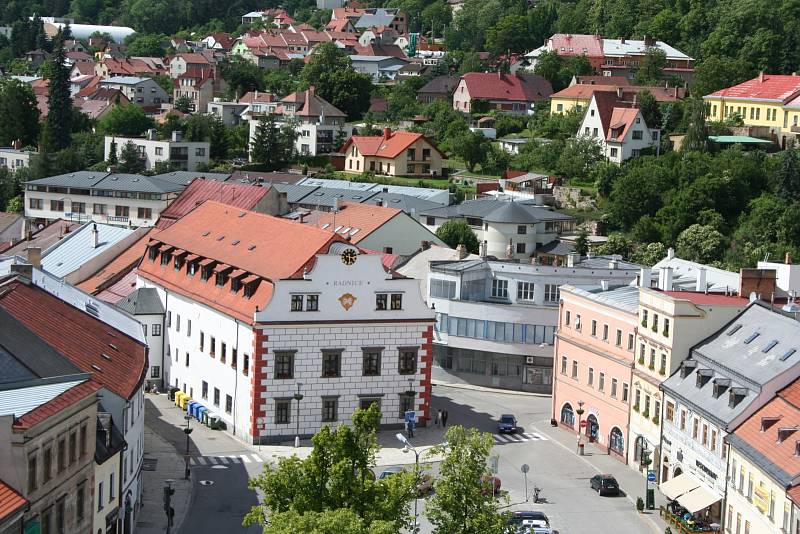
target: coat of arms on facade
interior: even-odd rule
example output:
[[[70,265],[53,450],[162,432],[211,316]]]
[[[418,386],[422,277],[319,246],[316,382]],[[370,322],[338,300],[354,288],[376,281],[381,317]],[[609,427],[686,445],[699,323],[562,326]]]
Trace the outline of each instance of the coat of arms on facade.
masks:
[[[349,293],[345,293],[338,299],[343,308],[347,311],[352,307],[357,299],[355,296]]]

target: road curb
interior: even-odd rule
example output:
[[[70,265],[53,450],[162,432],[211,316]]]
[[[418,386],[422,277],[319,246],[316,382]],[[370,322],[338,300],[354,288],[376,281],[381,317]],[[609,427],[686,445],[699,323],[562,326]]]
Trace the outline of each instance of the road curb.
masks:
[[[551,398],[552,394],[545,394],[512,390],[501,389],[467,384],[445,382],[437,380],[432,380],[431,382],[433,386],[476,391],[481,392],[516,395],[521,396],[527,396],[543,398]]]

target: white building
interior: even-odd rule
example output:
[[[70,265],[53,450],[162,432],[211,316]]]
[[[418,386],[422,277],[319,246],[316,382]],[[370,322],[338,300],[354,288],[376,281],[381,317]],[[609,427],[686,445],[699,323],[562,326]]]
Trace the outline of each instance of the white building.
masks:
[[[126,38],[136,32],[130,27],[119,26],[78,24],[73,24],[70,20],[69,25],[72,34],[72,38],[77,40],[88,41],[91,36],[96,33],[110,35],[114,42],[119,43],[123,43]],[[57,32],[65,27],[67,22],[53,17],[49,22],[43,18],[45,33],[51,38],[55,36]]]
[[[473,200],[461,204],[430,209],[420,213],[422,223],[435,233],[447,220],[465,220],[485,248],[485,255],[503,259],[510,259],[528,261],[538,247],[556,240],[560,234],[571,232],[575,224],[574,218],[537,205],[527,200],[517,201],[492,197]]]
[[[165,383],[179,388],[220,416],[233,436],[251,443],[285,442],[298,433],[308,437],[327,423],[348,422],[354,409],[377,401],[381,406],[384,426],[401,426],[403,411],[415,410],[422,423],[427,420],[429,408],[433,312],[424,304],[416,280],[395,278],[381,265],[381,256],[364,254],[340,236],[320,229],[207,201],[154,237],[138,270],[140,287],[155,287],[166,310],[167,340],[171,352],[165,374]],[[300,419],[296,419],[298,387],[303,398],[299,405]]]
[[[617,93],[608,91],[595,91],[577,134],[578,136],[596,140],[606,158],[615,163],[620,163],[630,158],[640,155],[642,150],[657,146],[660,140],[659,130],[648,127],[641,112],[638,108],[625,107],[619,100]]]
[[[722,523],[721,501],[730,489],[728,461],[723,440],[728,433],[774,397],[776,392],[800,377],[800,362],[797,350],[800,346],[800,323],[770,310],[758,303],[753,303],[747,309],[717,332],[693,348],[690,355],[673,375],[662,383],[664,398],[661,449],[665,464],[661,467],[669,474],[669,480],[662,479],[660,487],[668,498],[676,499],[692,513],[707,510],[710,521]]]
[[[80,171],[72,173],[25,182],[25,218],[43,222],[59,219],[105,223],[121,226],[154,226],[160,213],[185,188],[185,183],[172,182],[161,178],[127,174],[114,174],[105,172]]]
[[[102,87],[112,89],[119,89],[129,101],[141,107],[160,109],[162,104],[171,102],[170,96],[163,88],[151,78],[131,76],[114,76],[101,80],[100,85]]]
[[[207,108],[208,113],[217,117],[227,126],[235,126],[243,122],[242,113],[248,108],[249,104],[241,102],[228,102],[215,98],[213,102],[209,102]]]
[[[633,282],[641,266],[610,257],[576,258],[565,267],[536,265],[480,259],[456,261],[431,262],[428,278],[427,302],[436,312],[437,321],[434,331],[434,377],[449,382],[464,382],[476,385],[548,393],[552,390],[554,332],[558,326],[559,286],[564,284],[579,285],[623,285]]]
[[[149,288],[138,288],[129,295],[116,303],[117,307],[135,317],[137,321],[141,323],[148,347],[149,361],[149,368],[146,378],[146,385],[148,389],[155,384],[160,389],[164,389],[163,375],[165,351],[163,342],[166,325],[164,308],[155,289]]]
[[[372,76],[374,82],[378,82],[382,79],[386,79],[393,80],[399,70],[408,64],[408,61],[391,56],[349,55],[354,70]]]
[[[172,170],[196,171],[200,164],[208,165],[210,161],[210,143],[205,141],[184,141],[180,131],[173,131],[171,140],[157,140],[155,131],[151,131],[148,138],[134,138],[115,136],[105,136],[104,143],[104,160],[109,161],[113,150],[118,159],[127,142],[135,145],[146,170],[153,170],[158,163],[169,164]]]
[[[15,148],[6,147],[4,148],[0,148],[0,167],[4,167],[13,172],[19,169],[27,167],[30,165],[30,159],[36,152],[17,149]]]

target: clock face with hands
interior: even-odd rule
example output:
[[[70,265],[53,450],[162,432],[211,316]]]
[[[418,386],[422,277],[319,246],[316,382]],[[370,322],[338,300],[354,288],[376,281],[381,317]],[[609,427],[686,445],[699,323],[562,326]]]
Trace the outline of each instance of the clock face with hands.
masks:
[[[345,249],[341,254],[341,260],[345,265],[350,266],[356,262],[357,258],[357,252],[353,249]]]

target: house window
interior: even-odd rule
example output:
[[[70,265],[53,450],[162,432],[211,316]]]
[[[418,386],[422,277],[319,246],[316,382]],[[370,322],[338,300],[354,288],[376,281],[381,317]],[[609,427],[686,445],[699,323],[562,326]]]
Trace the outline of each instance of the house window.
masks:
[[[618,156],[618,149],[616,148],[611,148],[610,151],[610,157],[614,158]]]
[[[394,293],[395,294],[391,294],[391,310],[401,310],[402,308],[402,294]]]
[[[627,403],[628,402],[629,392],[629,386],[627,383],[623,383],[622,396],[622,401]]]
[[[220,391],[218,388],[214,388],[213,393],[213,403],[215,406],[219,406],[220,402]]]
[[[196,148],[196,156],[201,157],[205,156],[205,148]]]
[[[77,459],[77,434],[73,432],[69,436],[69,465],[73,464]]]
[[[577,380],[578,378],[578,363],[576,360],[572,360],[572,378]]]
[[[363,349],[363,376],[376,376],[380,375],[381,349],[373,348],[366,349]]]
[[[210,339],[210,354],[213,358],[216,354],[216,342],[215,337],[211,336]]]
[[[72,212],[82,214],[86,213],[86,208],[85,203],[79,202],[72,202],[71,205]]]
[[[606,342],[608,341],[609,327],[607,324],[604,324],[603,327],[603,331],[602,340]]]
[[[226,394],[225,411],[226,413],[231,414],[232,412],[232,398],[231,396]]]
[[[417,348],[411,348],[409,349],[400,349],[399,354],[399,366],[398,368],[399,374],[404,375],[412,374],[416,373],[417,365]]]
[[[299,294],[291,295],[291,311],[303,311],[303,295]]]
[[[534,284],[531,282],[517,282],[517,300],[521,300],[534,301]]]
[[[693,424],[692,435],[693,439],[697,440],[699,433],[699,420],[696,418],[693,419]]]
[[[516,246],[516,253],[520,254],[524,254],[526,251],[526,244],[524,243],[517,243]]]
[[[435,225],[435,217],[432,217],[428,216],[427,218],[426,216],[426,225],[431,226]]]
[[[294,352],[275,352],[275,379],[289,379],[293,378],[294,362]]]
[[[51,200],[50,203],[50,210],[53,211],[58,211],[63,212],[64,210],[64,201],[55,200]]]
[[[399,416],[401,419],[405,417],[405,413],[415,411],[414,407],[414,403],[415,397],[412,395],[404,394],[400,394],[399,399],[400,410],[399,411]]]
[[[52,448],[45,448],[43,455],[43,474],[42,472],[43,483],[47,482],[51,479],[52,469]]]
[[[340,377],[340,369],[342,352],[339,350],[335,351],[327,350],[323,350],[322,355],[322,377],[327,378],[331,378]]]
[[[517,228],[517,234],[520,235],[525,235],[527,232],[527,226],[525,225],[518,225]]]
[[[562,356],[561,361],[561,374],[566,375],[567,371],[567,366],[568,360],[566,356]]]
[[[610,395],[612,398],[616,398],[617,394],[618,382],[616,378],[612,378]]]
[[[148,220],[152,218],[152,209],[150,208],[141,208],[141,207],[137,209],[137,216],[139,219]]]
[[[666,420],[672,422],[674,421],[674,413],[675,407],[674,403],[668,401],[666,404],[665,417]]]
[[[365,410],[369,409],[375,403],[380,409],[381,401],[379,397],[363,397],[359,399],[359,405],[360,409]]]
[[[593,386],[594,378],[594,370],[591,366],[588,369],[588,377],[587,384],[591,387]]]
[[[79,447],[79,452],[81,457],[85,456],[87,452],[87,438],[88,428],[86,424],[82,425],[80,430]]]
[[[455,298],[456,288],[456,283],[455,281],[431,278],[430,283],[430,297],[451,299]]]
[[[621,347],[622,343],[622,331],[619,329],[616,330],[615,344],[617,347]]]
[[[238,368],[237,367],[238,361],[238,352],[236,348],[232,348],[231,355],[231,367],[234,369]]]
[[[508,299],[508,280],[496,279],[492,279],[492,285],[491,296],[494,298],[504,299]]]
[[[276,400],[275,416],[275,420],[276,424],[288,424],[290,421],[290,416],[291,400]]]
[[[28,462],[27,466],[28,470],[28,491],[31,492],[37,489],[37,459],[35,455],[28,456]]]
[[[571,313],[568,309],[565,313],[565,325],[568,326],[570,325]]]
[[[66,443],[64,438],[58,439],[57,460],[57,469],[59,473],[66,469]]]
[[[208,384],[206,381],[202,381],[201,386],[201,398],[203,399],[207,399],[208,397]]]
[[[605,377],[605,373],[600,372],[599,374],[598,385],[598,389],[601,393],[602,392],[604,391]]]
[[[380,293],[376,295],[376,310],[383,311],[387,310],[388,304],[388,295],[384,293]]]
[[[318,311],[319,295],[314,294],[312,295],[306,295],[306,311]]]
[[[633,335],[632,333],[628,335],[628,341],[627,350],[629,351],[633,351],[634,349],[634,333]]]
[[[116,206],[115,207],[115,215],[118,217],[125,217],[125,218],[129,217],[129,209],[131,209],[127,206],[122,206],[118,205]]]
[[[244,354],[243,357],[243,366],[242,371],[245,376],[249,375],[250,356],[248,354]]]
[[[596,320],[592,320],[591,323],[591,336],[596,337],[597,331],[597,322]]]
[[[77,488],[76,497],[76,518],[79,523],[83,521],[85,517],[85,483],[80,483]]]
[[[225,362],[226,364],[227,350],[227,346],[225,342],[221,342],[220,345],[220,362],[224,364]]]
[[[42,210],[43,208],[43,199],[30,198],[29,201],[29,208],[31,209]]]
[[[188,351],[185,354],[185,366],[188,367],[190,363],[190,355]],[[176,347],[176,353],[178,349]]]
[[[337,421],[338,411],[338,399],[335,397],[322,397],[322,414],[321,418],[322,422],[333,422]]]

